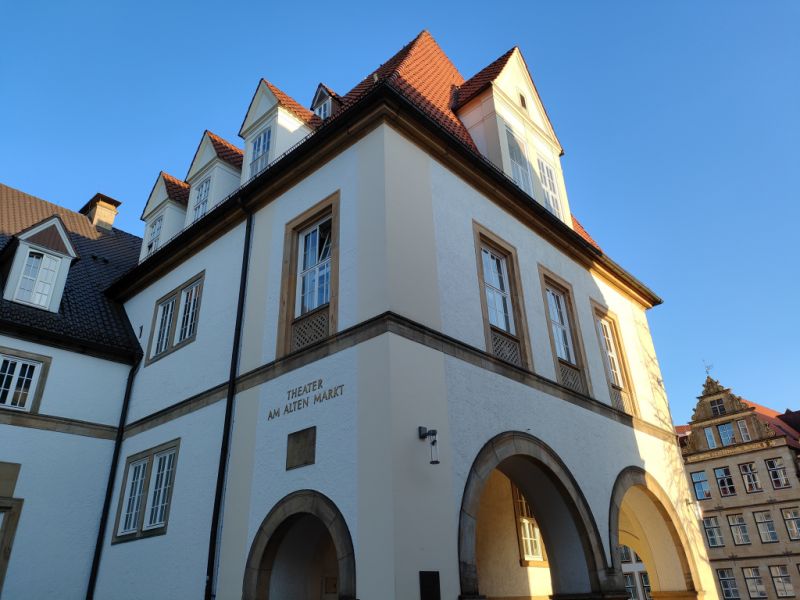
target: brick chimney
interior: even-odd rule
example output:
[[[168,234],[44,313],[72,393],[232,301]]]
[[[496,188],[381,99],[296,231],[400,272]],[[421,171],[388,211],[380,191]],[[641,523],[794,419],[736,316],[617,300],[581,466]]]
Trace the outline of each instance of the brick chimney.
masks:
[[[97,227],[109,230],[112,228],[117,211],[117,207],[122,203],[101,193],[98,193],[82,207],[79,212],[87,216],[92,223]]]

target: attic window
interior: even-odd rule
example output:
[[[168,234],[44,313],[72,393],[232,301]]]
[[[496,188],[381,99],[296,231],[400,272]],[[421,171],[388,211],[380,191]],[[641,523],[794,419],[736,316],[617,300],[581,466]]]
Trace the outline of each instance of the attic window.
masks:
[[[527,110],[527,102],[525,97],[521,92],[519,95],[519,101],[520,105],[523,109]]]
[[[61,258],[38,251],[29,249],[15,295],[15,300],[25,303],[45,308],[49,306],[61,261]]]
[[[327,98],[326,100],[319,105],[314,109],[315,114],[322,119],[326,119],[330,116],[331,112],[331,99]]]

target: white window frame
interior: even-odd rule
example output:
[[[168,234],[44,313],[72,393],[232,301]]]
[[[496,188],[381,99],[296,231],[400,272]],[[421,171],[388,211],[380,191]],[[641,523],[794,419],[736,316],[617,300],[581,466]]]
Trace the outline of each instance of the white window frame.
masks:
[[[518,186],[530,196],[533,196],[532,177],[530,163],[528,156],[527,147],[525,141],[514,133],[510,126],[506,125],[506,130],[507,136],[506,143],[509,155],[509,160],[511,164],[511,178]],[[522,163],[514,159],[514,153],[512,149],[512,141],[515,143],[521,154]]]
[[[28,248],[22,265],[14,295],[14,301],[40,308],[48,309],[52,300],[61,267],[62,258],[54,255],[38,248]],[[28,263],[32,255],[42,256],[37,266],[36,273],[32,275],[27,273],[29,267]],[[20,295],[23,290],[23,281],[33,281],[29,299],[23,298]],[[44,276],[48,273],[52,274],[50,281]]]
[[[561,204],[561,195],[559,189],[559,184],[554,167],[546,160],[539,156],[537,161],[539,172],[539,177],[544,191],[545,199],[545,207],[554,215],[563,220],[563,216]]]
[[[651,589],[651,584],[649,578],[649,574],[645,571],[640,571],[639,574],[640,583],[642,588],[642,593],[645,600],[652,600]]]
[[[789,539],[793,541],[800,540],[800,511],[797,507],[781,508],[781,512],[786,528]],[[787,517],[787,512],[790,513]]]
[[[704,432],[708,448],[713,449],[717,448],[716,437],[715,439],[713,427],[705,427]]]
[[[117,519],[112,543],[116,543],[153,535],[166,534],[170,510],[172,506],[180,443],[180,438],[129,456],[126,461],[117,511]]]
[[[714,467],[714,475],[717,482],[719,492],[721,497],[731,497],[736,495],[736,489],[734,480],[730,469],[728,466]]]
[[[325,306],[329,305],[331,297],[331,276],[333,233],[333,220],[332,215],[327,215],[310,226],[299,232],[297,244],[297,279],[295,289],[295,317],[300,317]],[[313,263],[306,263],[306,250],[313,250],[305,242],[316,235],[315,241],[308,242],[315,245]],[[329,233],[326,246],[320,235],[320,228],[327,223]],[[313,288],[305,293],[304,282],[305,278],[313,283]],[[323,290],[320,297],[320,289],[321,285]],[[311,300],[306,302],[306,296]]]
[[[176,323],[174,344],[179,344],[194,337],[196,333],[199,314],[200,299],[202,290],[203,279],[198,279],[181,289],[178,305],[178,314]]]
[[[734,545],[747,545],[751,544],[751,539],[749,535],[749,531],[743,513],[727,515],[727,519],[731,532]]]
[[[720,398],[711,400],[709,404],[712,417],[722,416],[726,414],[726,409],[724,403],[724,399]]]
[[[548,284],[545,291],[547,299],[548,315],[557,358],[579,369],[579,364],[575,346],[569,301],[566,293]]]
[[[207,213],[210,195],[211,179],[210,174],[199,183],[195,197],[193,211],[193,222],[194,222],[200,219]]]
[[[740,600],[740,595],[733,569],[728,568],[716,569],[717,578],[722,592],[722,600]]]
[[[147,256],[157,251],[160,246],[160,239],[163,226],[164,215],[162,214],[156,217],[148,226]]]
[[[250,178],[254,177],[266,169],[269,164],[269,160],[272,143],[272,123],[267,125],[255,135],[251,144],[251,153],[252,155],[249,167],[250,171]]]
[[[794,588],[788,568],[786,565],[773,565],[768,567],[772,581],[777,597],[781,598],[790,597],[795,597]]]
[[[703,517],[702,522],[708,546],[712,548],[720,547],[724,547],[724,539],[718,517],[714,516],[710,516],[706,517]]]
[[[773,489],[786,489],[791,487],[791,484],[788,478],[786,468],[781,457],[774,457],[776,458],[765,459],[765,464],[768,470]],[[776,480],[780,480],[780,484],[776,484]],[[769,466],[771,462],[773,466]]]
[[[752,599],[763,598],[767,598],[766,586],[760,573],[759,567],[743,567],[742,570],[749,596]]]
[[[760,539],[762,543],[776,543],[780,541],[779,535],[770,511],[766,510],[767,511],[754,511],[753,513]],[[766,535],[768,539],[764,539]]]
[[[739,465],[739,470],[742,477],[746,492],[749,493],[755,493],[763,491],[755,464],[755,462],[750,462],[748,463],[743,463]]]
[[[746,420],[742,419],[736,421],[742,442],[749,442],[752,440],[747,424]]]
[[[197,335],[203,291],[205,271],[202,271],[177,288],[164,295],[156,302],[146,358],[146,363],[149,364],[194,341]],[[188,320],[183,328],[187,308],[189,309]]]
[[[0,353],[0,408],[23,412],[31,412],[36,400],[40,377],[44,367],[44,363],[10,354]],[[27,380],[28,384],[20,405],[19,395],[23,390],[17,388]],[[6,365],[10,365],[14,363],[13,370],[6,372]],[[33,374],[28,377],[27,371],[33,368]],[[22,372],[24,367],[26,372],[24,378]]]
[[[528,504],[527,500],[518,488],[512,482],[512,497],[514,504],[514,512],[517,523],[517,531],[519,542],[520,560],[523,562],[542,562],[546,560],[542,538],[540,530]]]
[[[511,335],[516,336],[516,326],[514,318],[514,301],[511,289],[508,266],[508,256],[494,250],[486,245],[481,245],[481,252],[484,295],[486,302],[487,313],[490,325]],[[498,301],[502,306],[497,306]],[[505,323],[501,322],[504,317]],[[499,266],[499,273],[496,267]]]
[[[722,447],[732,445],[736,443],[735,431],[732,422],[725,422],[717,425],[717,430],[720,440]]]
[[[327,119],[331,114],[332,110],[332,101],[329,96],[326,100],[321,103],[314,109],[314,113],[323,120]]]

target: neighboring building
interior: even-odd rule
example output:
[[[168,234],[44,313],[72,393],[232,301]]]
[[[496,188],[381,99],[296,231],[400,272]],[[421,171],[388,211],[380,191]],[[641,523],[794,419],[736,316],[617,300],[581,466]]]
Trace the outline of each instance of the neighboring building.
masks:
[[[678,427],[687,474],[700,508],[709,558],[717,579],[721,598],[793,598],[800,587],[800,435],[796,428],[800,411],[780,413],[737,396],[708,376],[689,425]]]
[[[618,598],[626,594],[619,544],[631,547],[646,567],[653,596],[676,600],[716,597],[645,315],[661,299],[607,256],[572,215],[560,162],[562,150],[518,47],[466,80],[426,31],[344,95],[320,84],[308,109],[265,80],[259,82],[240,129],[244,150],[205,131],[184,180],[160,173],[143,211],[146,237],[120,260],[79,246],[59,254],[68,291],[80,265],[118,266],[114,283],[102,276],[91,289],[109,308],[99,327],[120,327],[118,362],[95,366],[93,356],[62,356],[52,335],[33,348],[31,333],[3,325],[9,357],[52,356],[50,373],[36,417],[23,406],[1,406],[0,459],[21,473],[13,497],[17,523],[4,590],[11,597],[97,598],[334,599]],[[35,311],[66,315],[73,305],[50,300]],[[3,273],[5,289],[16,289],[16,266]]]
[[[624,579],[625,589],[631,600],[651,600],[652,597],[650,580],[643,561],[639,555],[628,546],[622,545],[619,549],[621,560],[621,566]]]

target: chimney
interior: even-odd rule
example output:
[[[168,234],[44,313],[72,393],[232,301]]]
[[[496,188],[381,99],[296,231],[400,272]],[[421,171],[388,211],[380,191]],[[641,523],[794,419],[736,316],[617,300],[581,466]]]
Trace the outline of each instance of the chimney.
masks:
[[[109,230],[112,228],[117,211],[117,207],[122,203],[101,193],[97,193],[94,197],[85,204],[79,211],[82,214],[86,215],[89,220],[97,227]]]

